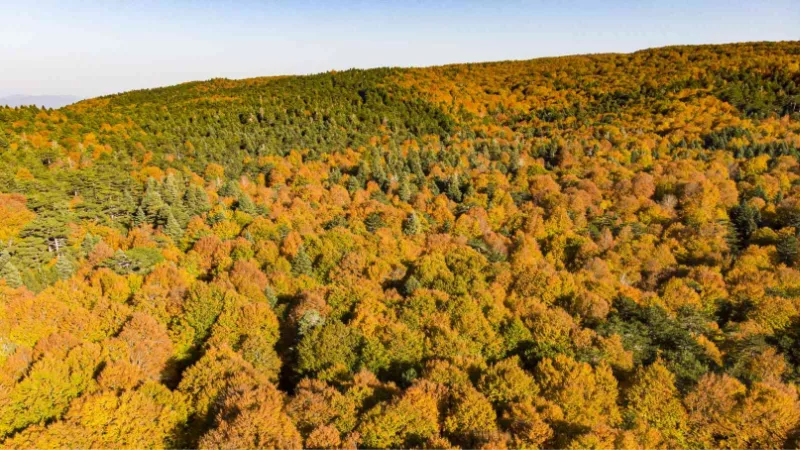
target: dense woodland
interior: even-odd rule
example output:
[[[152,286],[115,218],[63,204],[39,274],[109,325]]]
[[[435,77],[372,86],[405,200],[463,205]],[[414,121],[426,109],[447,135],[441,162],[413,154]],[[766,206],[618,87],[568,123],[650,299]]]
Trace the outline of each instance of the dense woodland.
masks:
[[[61,109],[0,108],[0,445],[4,448],[777,448],[798,446],[800,422],[800,42],[665,48],[636,52],[412,69],[355,70],[306,76],[196,82],[93,99]]]

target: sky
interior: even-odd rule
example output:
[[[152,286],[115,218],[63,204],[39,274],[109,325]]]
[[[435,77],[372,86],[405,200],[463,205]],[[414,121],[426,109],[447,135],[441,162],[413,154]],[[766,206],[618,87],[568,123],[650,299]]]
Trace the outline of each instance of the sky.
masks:
[[[0,0],[0,96],[14,94],[39,95],[57,94],[89,97],[218,77],[237,78],[386,66],[426,66],[460,62],[477,62],[589,53],[626,52],[666,45],[791,40],[800,40],[800,0],[629,0],[586,1],[582,0],[391,1],[386,0],[270,1],[218,1],[190,0],[156,1]]]

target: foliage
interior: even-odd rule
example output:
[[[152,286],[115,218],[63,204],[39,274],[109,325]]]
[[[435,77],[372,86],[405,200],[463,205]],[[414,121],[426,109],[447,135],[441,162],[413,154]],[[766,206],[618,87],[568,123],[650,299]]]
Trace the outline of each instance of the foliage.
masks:
[[[800,128],[798,42],[660,48],[637,52],[411,69],[348,70],[307,76],[209,80],[91,99],[60,109],[0,108],[0,443],[9,448],[778,448],[796,445],[800,416],[797,394],[800,332]]]

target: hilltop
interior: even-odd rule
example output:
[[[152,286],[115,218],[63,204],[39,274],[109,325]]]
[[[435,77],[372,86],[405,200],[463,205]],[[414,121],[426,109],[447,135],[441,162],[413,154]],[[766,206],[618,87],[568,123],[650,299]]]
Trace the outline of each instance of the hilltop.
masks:
[[[60,108],[71,104],[80,101],[80,97],[68,95],[23,95],[19,94],[0,97],[0,106],[14,107],[31,105],[43,108]]]
[[[238,80],[214,79],[89,99],[58,109],[0,107],[0,440],[5,448],[89,447],[394,448],[778,447],[794,445],[800,417],[797,389],[800,371],[800,42],[665,47],[634,52],[420,68],[389,68]]]

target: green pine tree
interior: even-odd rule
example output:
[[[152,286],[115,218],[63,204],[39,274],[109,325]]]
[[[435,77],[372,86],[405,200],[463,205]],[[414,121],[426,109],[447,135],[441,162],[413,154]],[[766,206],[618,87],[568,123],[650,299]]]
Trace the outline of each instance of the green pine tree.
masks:
[[[172,239],[176,243],[179,241],[183,234],[183,231],[179,224],[177,220],[169,209],[167,211],[164,229],[163,228],[164,233]]]
[[[401,180],[400,185],[398,191],[398,196],[402,202],[408,202],[411,198],[412,193],[408,179],[405,175]]]
[[[761,220],[761,215],[759,209],[750,205],[743,201],[740,204],[732,208],[729,214],[731,222],[736,229],[740,241],[745,247],[751,236],[758,228],[758,225]]]
[[[348,180],[347,184],[347,188],[348,192],[352,194],[356,192],[362,188],[362,184],[359,180],[358,178],[351,176]]]
[[[57,261],[55,267],[59,279],[63,280],[67,279],[72,276],[75,269],[73,264],[70,262],[68,258],[64,256],[60,256]]]
[[[145,221],[149,223],[155,224],[158,218],[159,213],[164,206],[166,205],[156,188],[150,188],[150,183],[148,183],[148,187],[142,200],[140,207],[142,209],[146,219]]]
[[[292,262],[292,273],[295,275],[311,275],[313,267],[313,263],[311,259],[305,250],[303,246],[301,246],[294,258]]]
[[[173,174],[169,174],[166,178],[165,182],[163,183],[161,196],[164,201],[170,205],[174,205],[179,202],[182,197],[181,189],[178,182]]]
[[[419,233],[421,229],[421,222],[419,218],[415,212],[411,212],[403,222],[403,233],[410,236],[415,235]]]
[[[211,207],[206,192],[201,186],[191,185],[187,190],[185,197],[185,205],[191,215],[201,215],[210,210]]]
[[[14,288],[20,287],[23,284],[21,276],[18,270],[14,264],[10,262],[6,262],[0,270],[0,279],[4,279],[7,285]]]
[[[3,250],[0,254],[0,269],[1,271],[4,266],[4,265],[10,262],[11,258],[11,256],[8,250]]]
[[[371,233],[373,233],[385,225],[383,220],[381,214],[377,212],[372,212],[365,218],[364,222],[366,229]]]
[[[277,305],[278,299],[276,294],[271,286],[266,286],[263,292],[270,306],[274,308]]]
[[[461,202],[463,197],[461,190],[461,186],[459,178],[457,174],[453,174],[451,178],[448,183],[447,196],[451,199],[456,202]]]
[[[237,209],[250,215],[257,215],[258,212],[255,204],[246,193],[240,193],[237,204]]]
[[[406,281],[403,287],[404,293],[408,296],[412,295],[415,291],[421,287],[421,284],[415,276],[411,275]]]
[[[777,244],[777,251],[779,260],[788,266],[793,266],[797,263],[800,252],[800,244],[796,236],[789,234],[783,234],[780,238]]]
[[[89,255],[98,243],[103,239],[90,233],[87,233],[84,237],[84,239],[81,244],[81,254],[85,257]]]
[[[133,221],[132,222],[134,227],[138,227],[147,222],[147,218],[145,213],[142,207],[140,206],[139,206],[136,211],[133,217]]]

